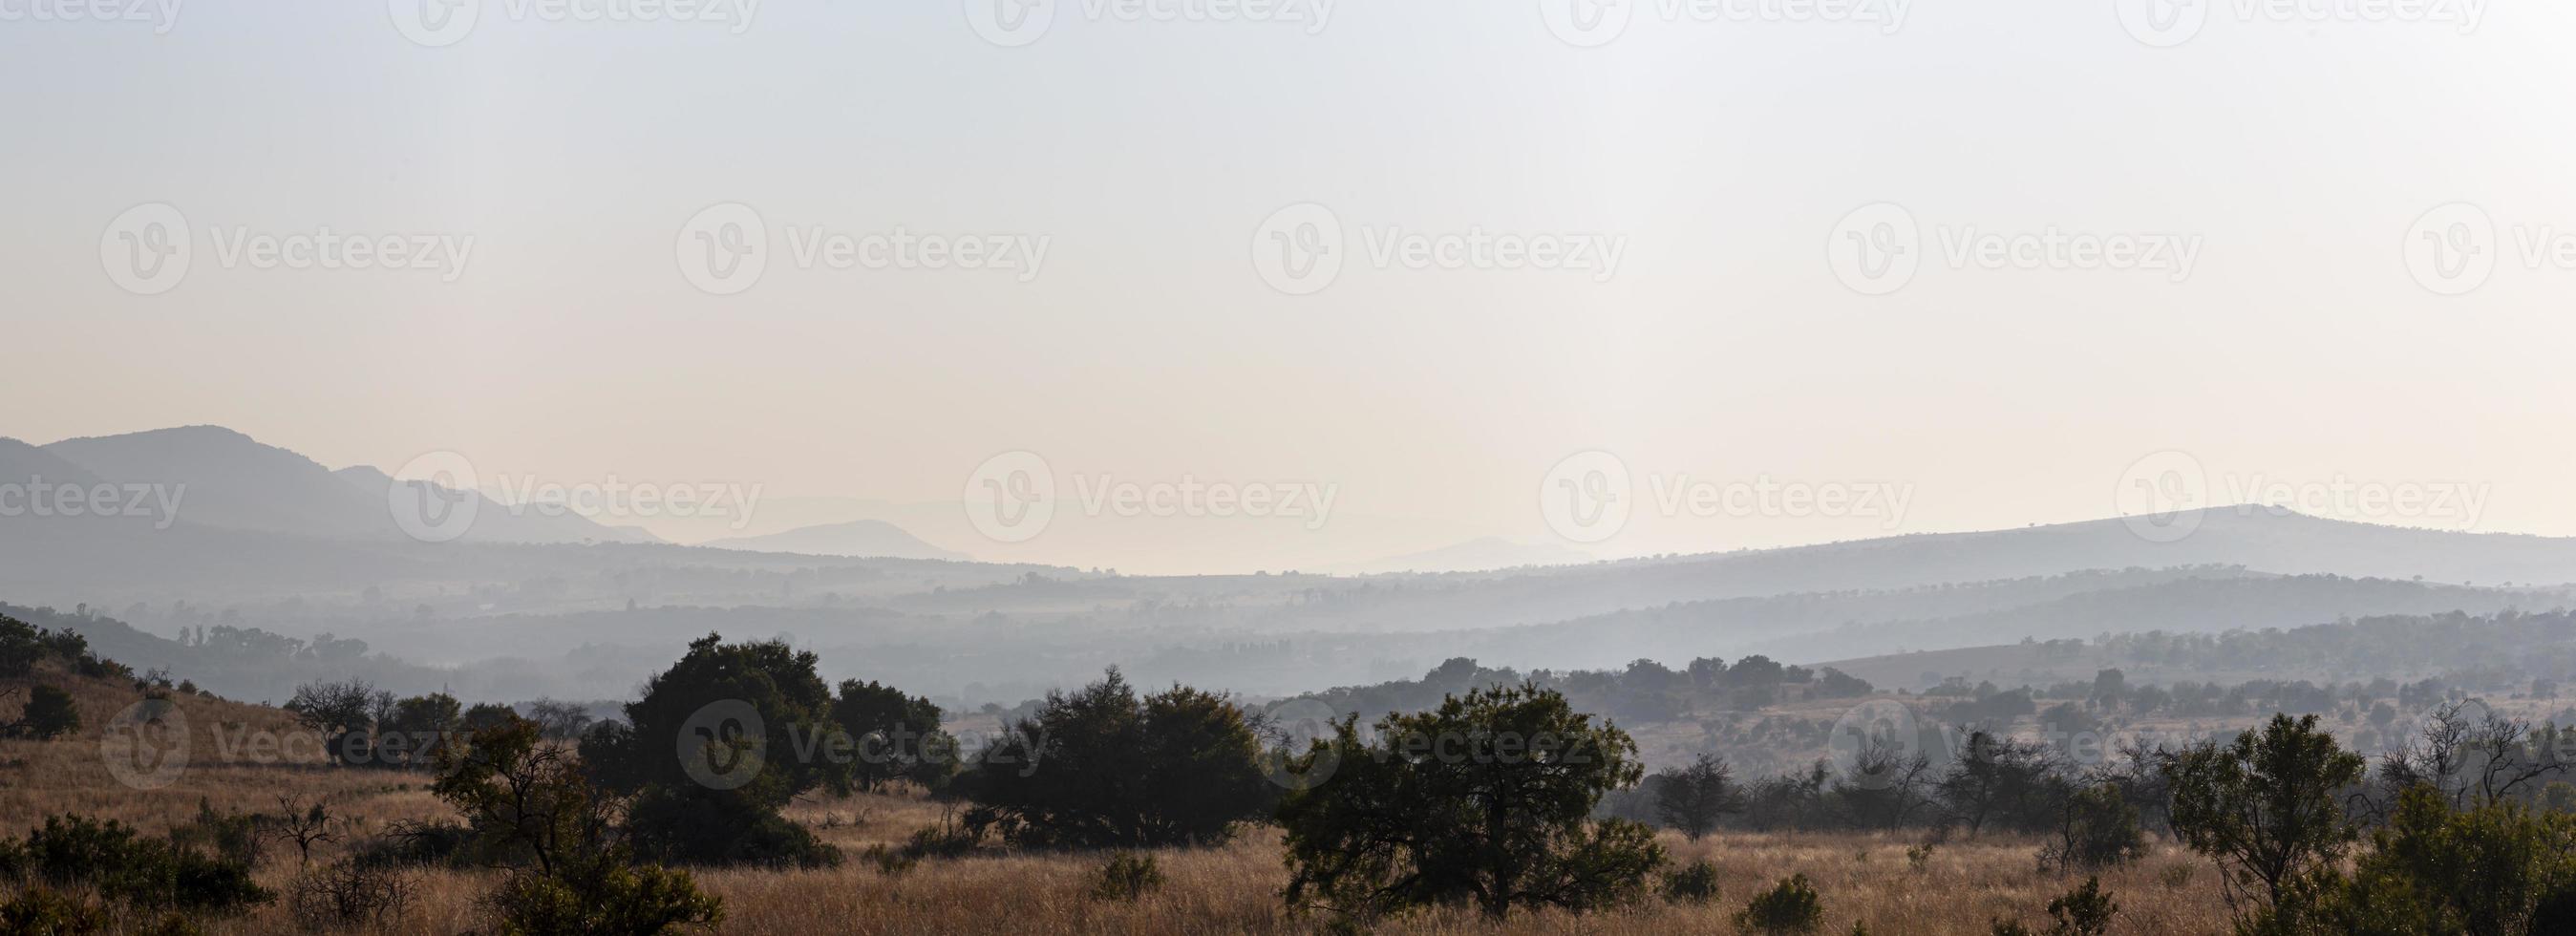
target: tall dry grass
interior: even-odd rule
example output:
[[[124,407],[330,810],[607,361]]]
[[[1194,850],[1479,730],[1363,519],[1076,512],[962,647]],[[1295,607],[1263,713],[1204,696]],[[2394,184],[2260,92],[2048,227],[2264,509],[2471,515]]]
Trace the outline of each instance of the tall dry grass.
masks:
[[[940,824],[944,806],[912,795],[800,800],[788,813],[852,857],[839,869],[807,871],[712,869],[697,872],[702,886],[726,899],[724,933],[777,934],[1269,934],[1317,932],[1324,917],[1291,915],[1278,897],[1287,879],[1276,830],[1258,829],[1224,847],[1152,851],[1167,880],[1161,888],[1131,903],[1094,899],[1090,892],[1103,855],[998,853],[950,860],[928,859],[908,873],[888,877],[857,854],[871,844],[899,845],[916,830]],[[2079,882],[2037,870],[2037,841],[1993,836],[1941,844],[1918,866],[1906,856],[1913,837],[1866,834],[1722,834],[1695,844],[1668,834],[1663,841],[1678,863],[1704,857],[1719,868],[1723,894],[1708,905],[1649,904],[1579,917],[1551,912],[1524,914],[1496,925],[1464,910],[1420,913],[1389,922],[1378,931],[1393,934],[1649,934],[1734,932],[1731,917],[1757,892],[1794,873],[1805,873],[1823,896],[1827,934],[1845,933],[1858,921],[1877,934],[1984,934],[1998,916],[2042,923],[2046,901]],[[449,816],[420,774],[332,768],[309,759],[266,762],[225,761],[209,731],[294,732],[292,718],[275,709],[196,697],[178,699],[191,727],[191,765],[170,788],[147,791],[125,787],[107,768],[100,735],[109,717],[140,697],[130,686],[49,679],[73,689],[85,720],[81,737],[50,742],[0,741],[0,832],[15,834],[49,814],[75,812],[117,819],[156,833],[192,819],[201,799],[220,810],[275,811],[280,795],[327,802],[352,822],[341,838],[315,850],[317,864],[337,857],[397,821]],[[2182,936],[2224,932],[2227,924],[2214,873],[2200,859],[2165,844],[2138,863],[2103,876],[2123,909],[2111,932],[2125,936]],[[495,886],[495,872],[439,870],[424,873],[419,904],[387,933],[445,936],[489,928],[479,900]],[[209,926],[215,934],[265,934],[297,931],[283,902]],[[263,884],[283,892],[300,872],[293,847],[279,845],[258,873]],[[2186,881],[2167,868],[2192,867]],[[14,705],[0,705],[0,717],[14,717]]]

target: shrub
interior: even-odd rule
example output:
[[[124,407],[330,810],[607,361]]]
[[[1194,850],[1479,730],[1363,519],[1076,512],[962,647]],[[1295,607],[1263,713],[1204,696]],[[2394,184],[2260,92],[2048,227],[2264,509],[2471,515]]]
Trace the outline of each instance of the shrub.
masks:
[[[1146,893],[1160,888],[1165,881],[1155,858],[1122,851],[1114,853],[1096,873],[1091,893],[1095,899],[1131,902]]]
[[[1686,866],[1665,876],[1662,891],[1667,900],[1678,903],[1706,904],[1718,898],[1719,892],[1718,871],[1714,864],[1704,859],[1696,859]]]
[[[2046,909],[2055,922],[2050,936],[2103,936],[2120,906],[2100,889],[2098,877],[2089,877],[2082,886],[2050,901]]]
[[[264,861],[266,853],[267,823],[265,817],[248,811],[218,812],[201,796],[197,816],[188,823],[173,828],[169,836],[173,843],[183,847],[202,849],[224,860],[255,869]]]
[[[1741,929],[1777,936],[1816,933],[1821,927],[1823,912],[1819,895],[1801,872],[1782,881],[1771,890],[1756,896],[1735,919]]]
[[[103,898],[144,908],[227,912],[274,898],[253,881],[248,865],[208,856],[165,839],[147,838],[113,820],[102,822],[75,815],[50,817],[0,860],[0,868],[62,888],[92,888]]]
[[[655,936],[693,926],[711,926],[722,919],[721,899],[700,893],[687,871],[599,859],[550,874],[527,869],[511,875],[487,901],[497,919],[497,931],[508,936]]]
[[[1471,902],[1492,919],[1518,908],[1552,907],[1580,913],[1628,902],[1641,896],[1667,858],[1648,827],[1622,819],[1589,819],[1604,793],[1635,785],[1643,774],[1628,734],[1574,711],[1561,693],[1526,684],[1449,696],[1436,711],[1381,718],[1370,741],[1362,741],[1355,716],[1348,716],[1288,766],[1294,776],[1330,778],[1290,791],[1279,807],[1292,877],[1283,896],[1292,908],[1319,905],[1366,918],[1423,906]]]
[[[86,936],[108,932],[109,920],[105,909],[97,905],[72,898],[46,887],[32,887],[24,890],[5,903],[0,903],[0,933],[36,936]]]
[[[2065,800],[2056,839],[2042,849],[2038,857],[2041,868],[2063,874],[2078,871],[2096,871],[2132,861],[2144,852],[2146,844],[2137,809],[2114,786],[2103,784],[2079,790]]]
[[[379,930],[403,916],[414,905],[420,881],[408,870],[392,865],[367,862],[349,858],[303,872],[292,885],[288,900],[289,909],[298,922],[312,929],[365,926]]]
[[[912,871],[919,863],[920,859],[904,850],[889,848],[882,844],[872,844],[861,852],[862,859],[875,865],[880,875],[888,877],[899,877]]]
[[[1689,766],[1669,768],[1655,775],[1653,782],[1657,817],[1667,826],[1682,832],[1688,840],[1697,841],[1713,829],[1721,816],[1746,811],[1747,801],[1742,789],[1734,782],[1728,764],[1711,754],[1702,754]]]
[[[1140,699],[1114,668],[1104,678],[1071,695],[1052,693],[1034,717],[1013,723],[977,757],[976,767],[958,779],[960,791],[976,804],[967,817],[970,825],[994,827],[1007,842],[1032,847],[1119,848],[1213,844],[1229,840],[1240,823],[1259,817],[1277,793],[1262,772],[1260,743],[1246,714],[1225,697],[1181,686]]]
[[[2345,819],[2339,794],[2362,779],[2364,759],[2340,749],[2332,736],[2317,729],[2317,717],[2277,715],[2259,731],[2247,730],[2226,747],[2207,741],[2172,758],[2162,769],[2173,794],[2171,822],[2178,836],[2192,848],[2217,860],[2232,905],[2249,896],[2276,906],[2294,880],[2313,869],[2332,866],[2356,835]]]
[[[50,740],[78,732],[81,722],[76,704],[68,692],[56,686],[40,684],[33,687],[18,722],[11,727],[10,734],[37,740]]]

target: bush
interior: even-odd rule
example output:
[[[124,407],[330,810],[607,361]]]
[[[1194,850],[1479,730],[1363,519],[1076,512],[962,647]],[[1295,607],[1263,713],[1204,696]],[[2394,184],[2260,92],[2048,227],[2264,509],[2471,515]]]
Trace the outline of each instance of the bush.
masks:
[[[2046,909],[2055,922],[2050,936],[2103,936],[2120,906],[2100,889],[2098,877],[2088,877],[2083,886],[2050,901]]]
[[[1815,933],[1821,928],[1823,912],[1820,898],[1806,877],[1801,873],[1782,881],[1771,890],[1755,897],[1735,919],[1741,929],[1777,936]]]
[[[104,898],[142,908],[227,912],[274,898],[254,882],[248,865],[204,855],[165,839],[145,838],[115,820],[102,822],[75,815],[47,817],[45,824],[0,858],[0,869],[63,888],[91,888]]]
[[[2115,786],[2104,784],[2079,790],[2065,800],[2056,840],[2044,847],[2038,856],[2041,868],[2063,874],[2078,871],[2096,871],[2130,862],[2144,853],[2146,842],[2137,811]]]
[[[0,934],[27,934],[31,936],[86,936],[107,932],[109,924],[107,912],[98,905],[74,899],[47,887],[30,887],[5,903],[0,903]]]
[[[1450,696],[1433,712],[1382,717],[1365,743],[1352,715],[1287,766],[1294,776],[1329,779],[1291,790],[1278,808],[1292,878],[1283,896],[1291,907],[1323,906],[1366,918],[1423,906],[1472,903],[1489,918],[1502,918],[1516,908],[1550,907],[1581,913],[1641,898],[1666,859],[1650,828],[1630,820],[1589,818],[1605,793],[1635,785],[1643,774],[1628,734],[1574,711],[1561,693],[1526,684]]]
[[[420,882],[410,871],[394,865],[367,862],[349,858],[302,873],[291,887],[287,906],[297,921],[310,929],[353,927],[385,928],[408,912],[415,902]]]
[[[1096,899],[1124,902],[1131,902],[1146,893],[1160,888],[1165,881],[1155,858],[1121,851],[1116,853],[1096,872],[1091,894]]]
[[[73,734],[79,730],[81,722],[76,704],[68,692],[56,686],[39,684],[33,687],[18,722],[10,728],[9,734],[39,740],[48,740]]]
[[[526,869],[511,876],[486,901],[497,917],[497,932],[510,936],[655,936],[694,926],[711,926],[722,919],[722,900],[700,893],[688,872],[649,865],[634,866],[612,861],[595,861],[549,874]]]
[[[190,822],[173,828],[170,834],[172,842],[182,847],[205,850],[223,860],[255,870],[265,859],[268,833],[266,817],[250,812],[218,812],[201,796],[197,817]]]
[[[1262,772],[1260,743],[1246,714],[1227,698],[1182,686],[1140,699],[1114,668],[1101,680],[1072,695],[1052,693],[1033,718],[1012,723],[958,781],[961,792],[975,804],[967,819],[975,827],[991,826],[1012,844],[1036,847],[1119,848],[1217,844],[1230,838],[1239,824],[1256,818],[1272,804],[1276,792]]]
[[[1706,904],[1719,897],[1718,869],[1706,859],[1696,859],[1686,866],[1665,876],[1662,891],[1667,900],[1678,903]]]

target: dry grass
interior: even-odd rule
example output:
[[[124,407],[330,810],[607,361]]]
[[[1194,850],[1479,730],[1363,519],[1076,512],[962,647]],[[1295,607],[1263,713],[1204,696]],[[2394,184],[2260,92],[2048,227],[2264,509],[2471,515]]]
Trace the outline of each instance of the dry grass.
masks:
[[[1224,848],[1157,851],[1166,885],[1130,904],[1097,900],[1089,894],[1100,855],[1006,854],[924,862],[910,873],[888,877],[856,854],[870,844],[895,845],[942,820],[942,806],[912,796],[866,795],[801,801],[788,813],[852,856],[842,868],[818,871],[706,870],[698,880],[727,902],[723,933],[836,934],[1312,933],[1322,919],[1290,917],[1277,897],[1286,880],[1275,830],[1258,830]],[[2043,923],[2045,902],[2076,883],[2035,870],[2035,841],[1996,837],[1942,844],[1918,869],[1906,857],[1912,838],[1861,834],[1726,834],[1696,844],[1668,835],[1665,842],[1678,862],[1704,857],[1719,866],[1723,894],[1705,907],[1661,903],[1580,918],[1558,913],[1528,914],[1496,926],[1466,912],[1423,913],[1382,926],[1380,932],[1413,934],[1516,933],[1654,934],[1734,931],[1730,918],[1754,893],[1793,873],[1806,873],[1824,897],[1826,934],[1846,933],[1857,920],[1877,934],[1985,933],[1999,915]],[[446,815],[419,775],[329,768],[316,763],[221,763],[209,730],[291,731],[292,719],[273,709],[195,697],[179,700],[191,724],[192,765],[175,785],[159,791],[130,790],[106,769],[99,735],[108,718],[139,697],[128,685],[86,684],[75,687],[84,718],[83,737],[53,742],[0,741],[0,832],[16,833],[50,813],[77,812],[118,819],[157,833],[194,816],[201,797],[219,809],[275,810],[278,795],[325,798],[359,823],[350,839],[379,833],[393,821]],[[2226,919],[2211,869],[2168,846],[2103,881],[2124,908],[2111,932],[2125,936],[2177,936],[2225,931]],[[391,933],[446,936],[489,926],[477,903],[495,882],[490,872],[437,871],[424,876],[418,906]],[[295,931],[282,903],[209,927],[214,933],[259,934]],[[260,880],[281,892],[299,871],[292,847],[273,848]],[[2197,867],[2187,883],[2169,888],[2158,876],[2176,863]],[[345,839],[316,850],[317,863],[352,847]]]

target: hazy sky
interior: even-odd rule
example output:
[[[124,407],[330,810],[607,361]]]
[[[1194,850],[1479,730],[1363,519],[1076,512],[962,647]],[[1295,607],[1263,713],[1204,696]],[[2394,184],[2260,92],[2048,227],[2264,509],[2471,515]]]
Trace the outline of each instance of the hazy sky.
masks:
[[[937,539],[977,555],[1156,570],[1270,567],[1413,552],[1477,536],[1566,541],[1541,501],[1600,480],[1571,454],[1607,451],[1628,476],[1625,523],[1574,531],[1595,556],[1691,551],[2107,517],[2139,480],[2224,503],[2232,492],[2358,490],[2310,510],[2411,525],[2573,534],[2576,301],[2576,201],[2568,4],[2135,5],[2037,0],[1836,3],[1288,2],[1260,21],[1234,3],[1038,3],[1016,33],[974,3],[756,3],[685,23],[636,0],[187,3],[160,21],[64,21],[62,0],[0,0],[0,170],[7,174],[0,434],[31,440],[218,423],[338,466],[458,451],[491,478],[761,485],[769,494],[955,507],[989,457],[1034,452],[1053,476],[1060,527],[1021,542]],[[1187,480],[1333,493],[1327,517],[1130,517],[1083,494]],[[2478,511],[2369,505],[2363,493],[2412,487],[2480,492]],[[370,269],[313,269],[324,231],[368,237]],[[1888,510],[1790,504],[1799,489],[1878,497]],[[381,269],[388,234],[407,265]]]

